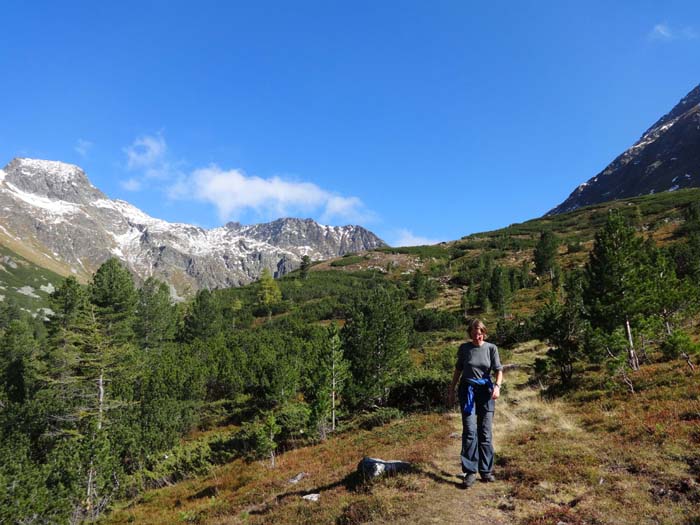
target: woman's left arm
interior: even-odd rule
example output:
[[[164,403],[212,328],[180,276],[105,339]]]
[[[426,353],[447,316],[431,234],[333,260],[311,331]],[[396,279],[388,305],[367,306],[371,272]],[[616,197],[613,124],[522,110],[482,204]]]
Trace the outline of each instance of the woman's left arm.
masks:
[[[493,384],[494,384],[493,392],[492,395],[492,399],[498,399],[500,395],[500,390],[503,378],[503,374],[502,369],[499,369],[496,374],[496,379]]]

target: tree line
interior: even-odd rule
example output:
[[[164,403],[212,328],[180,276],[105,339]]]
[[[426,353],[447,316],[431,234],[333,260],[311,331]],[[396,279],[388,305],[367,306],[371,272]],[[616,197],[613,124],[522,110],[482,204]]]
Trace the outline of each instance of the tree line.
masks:
[[[692,203],[685,211],[685,221],[675,232],[676,242],[660,246],[637,225],[631,224],[618,212],[610,211],[603,227],[596,233],[593,246],[584,268],[573,268],[563,273],[560,282],[553,281],[549,298],[532,319],[532,334],[548,341],[551,346],[547,358],[539,363],[541,376],[551,369],[557,370],[561,384],[571,385],[577,363],[607,363],[613,375],[633,391],[634,386],[627,370],[637,370],[643,360],[651,360],[647,350],[654,348],[663,359],[684,358],[693,369],[693,359],[699,349],[688,333],[700,308],[700,203]],[[539,246],[540,267],[554,274],[557,240],[550,234],[542,237]]]
[[[407,348],[414,327],[406,295],[432,293],[421,276],[404,289],[371,274],[309,275],[306,268],[296,278],[278,282],[266,272],[256,284],[240,289],[200,291],[187,303],[173,303],[168,285],[150,277],[137,289],[130,273],[115,259],[106,260],[86,287],[70,276],[50,296],[51,315],[43,322],[6,303],[0,313],[0,521],[11,523],[78,523],[97,519],[114,500],[197,472],[212,462],[240,456],[274,458],[275,451],[298,441],[322,439],[336,428],[339,418],[365,409],[387,406],[393,385],[399,384],[412,370]],[[234,431],[219,436],[204,448],[184,450],[181,438],[193,429],[215,427],[220,424],[233,425]]]

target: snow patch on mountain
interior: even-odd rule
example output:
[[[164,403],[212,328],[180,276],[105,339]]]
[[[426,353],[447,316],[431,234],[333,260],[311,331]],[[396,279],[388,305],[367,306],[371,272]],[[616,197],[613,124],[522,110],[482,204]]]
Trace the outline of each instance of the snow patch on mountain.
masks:
[[[26,176],[33,176],[39,173],[49,177],[55,181],[62,183],[76,182],[76,180],[83,172],[78,166],[58,161],[54,161],[26,158],[18,158],[20,164],[22,174]]]
[[[27,192],[21,190],[11,183],[8,182],[4,185],[19,199],[34,207],[39,208],[53,215],[62,216],[67,215],[71,215],[81,212],[80,208],[74,204],[59,200],[52,199]]]

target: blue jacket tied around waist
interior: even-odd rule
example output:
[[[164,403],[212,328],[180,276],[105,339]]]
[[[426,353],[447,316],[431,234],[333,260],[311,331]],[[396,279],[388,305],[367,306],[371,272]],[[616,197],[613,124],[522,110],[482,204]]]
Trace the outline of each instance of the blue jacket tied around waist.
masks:
[[[493,384],[490,377],[486,377],[479,379],[466,379],[467,385],[467,396],[466,401],[463,407],[464,414],[471,415],[474,413],[475,397],[475,387],[482,387],[487,386],[490,391],[493,391]]]

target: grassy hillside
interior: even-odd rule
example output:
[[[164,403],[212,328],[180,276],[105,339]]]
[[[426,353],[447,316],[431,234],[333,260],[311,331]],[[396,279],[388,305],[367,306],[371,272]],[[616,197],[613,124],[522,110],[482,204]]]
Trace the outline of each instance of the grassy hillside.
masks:
[[[510,300],[506,322],[496,311],[470,305],[466,313],[484,318],[499,346],[507,369],[496,421],[497,482],[461,491],[457,479],[460,425],[458,413],[441,409],[439,402],[428,406],[405,404],[401,411],[345,417],[339,431],[318,443],[287,450],[278,456],[273,469],[269,460],[245,461],[241,459],[213,468],[208,474],[140,495],[119,505],[105,523],[403,523],[440,523],[475,522],[535,524],[670,523],[687,525],[700,523],[700,386],[692,366],[698,355],[689,355],[690,362],[664,352],[664,336],[650,338],[641,326],[641,369],[625,369],[624,360],[601,358],[576,360],[573,382],[562,384],[550,361],[549,344],[527,339],[534,312],[561,294],[548,277],[533,280],[515,291]],[[389,279],[407,293],[414,326],[408,349],[415,367],[443,378],[435,384],[445,386],[452,368],[455,348],[464,337],[462,298],[474,284],[464,283],[465,270],[474,271],[476,262],[485,257],[509,269],[532,268],[533,252],[542,231],[551,230],[560,242],[556,259],[565,272],[582,267],[610,209],[618,210],[646,238],[663,247],[683,240],[684,209],[700,199],[700,190],[686,190],[593,206],[558,216],[542,218],[434,246],[382,249],[315,264],[305,282],[295,273],[280,280],[283,299],[274,312],[272,324],[293,317],[312,323],[345,322],[340,308],[356,289]],[[408,474],[364,484],[355,473],[356,463],[364,456],[412,461],[415,468]],[[681,322],[692,341],[700,339],[698,313],[692,313]],[[221,292],[244,301],[252,301],[257,292],[255,286]],[[212,440],[210,433],[193,434],[191,442]],[[320,493],[318,502],[305,501],[303,495]],[[289,481],[303,472],[300,483]]]
[[[600,389],[601,371],[591,370],[586,389],[560,398],[545,396],[529,374],[535,358],[543,356],[544,344],[533,342],[514,347],[505,377],[506,388],[496,413],[497,483],[479,484],[465,491],[460,488],[458,456],[460,425],[456,412],[412,415],[372,429],[353,428],[320,444],[290,451],[279,457],[275,469],[266,461],[248,463],[239,461],[216,468],[207,475],[147,493],[115,511],[104,523],[298,524],[431,523],[566,524],[668,523],[690,525],[698,522],[700,451],[698,417],[700,390],[696,378],[680,361],[646,368],[637,377],[639,395],[631,396],[619,389],[608,392]],[[355,473],[357,462],[364,456],[411,461],[415,468],[408,474],[363,484]],[[303,500],[306,494],[320,494],[318,502]],[[304,472],[300,483],[289,481]]]
[[[87,290],[71,280],[62,287],[62,312],[45,331],[7,309],[0,325],[0,341],[6,349],[0,361],[0,475],[14,489],[0,498],[0,521],[26,521],[37,513],[55,518],[116,523],[426,523],[463,521],[466,507],[474,520],[501,523],[697,523],[700,399],[694,367],[699,357],[700,207],[700,189],[612,203],[536,220],[434,246],[386,248],[318,263],[276,281],[268,277],[243,288],[199,292],[188,302],[172,305],[166,286],[150,280],[137,292],[131,275],[114,260],[104,264]],[[484,319],[507,367],[496,423],[497,482],[458,492],[460,416],[444,406],[457,346],[463,341],[467,316]],[[3,253],[7,289],[36,301],[47,295],[53,282],[15,254]],[[407,475],[366,483],[354,471],[363,455],[413,462]],[[628,320],[640,367],[631,360],[623,321]],[[598,273],[580,272],[596,252]],[[320,493],[320,502],[304,500],[308,493]]]
[[[0,246],[0,299],[5,304],[12,302],[31,315],[44,317],[47,313],[48,303],[48,295],[63,281],[63,277],[49,270],[37,266],[4,246]]]

